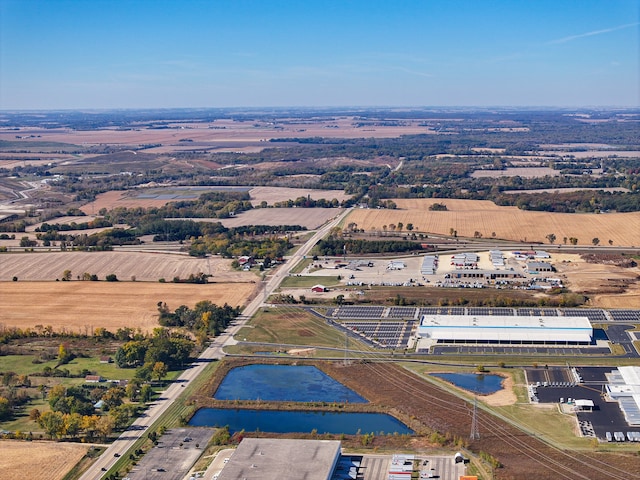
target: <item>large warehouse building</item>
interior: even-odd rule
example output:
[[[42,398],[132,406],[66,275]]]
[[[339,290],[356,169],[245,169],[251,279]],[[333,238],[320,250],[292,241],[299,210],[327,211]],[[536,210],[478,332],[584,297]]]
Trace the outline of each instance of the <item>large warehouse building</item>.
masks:
[[[418,330],[419,336],[437,343],[497,344],[566,345],[586,345],[592,342],[593,330],[588,317],[572,317],[556,316],[552,317],[532,316],[465,315],[423,315]]]
[[[640,426],[640,367],[634,366],[622,366],[613,371],[608,375],[609,383],[606,387],[608,396],[613,400],[618,402],[621,410],[628,424],[632,426]]]

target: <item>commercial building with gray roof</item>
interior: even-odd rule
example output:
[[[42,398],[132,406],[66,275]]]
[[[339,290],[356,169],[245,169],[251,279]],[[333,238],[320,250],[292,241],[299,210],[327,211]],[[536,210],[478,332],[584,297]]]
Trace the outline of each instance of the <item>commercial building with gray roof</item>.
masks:
[[[219,475],[217,480],[235,480],[239,479],[254,480],[330,480],[341,456],[341,441],[328,440],[271,439],[244,438]]]

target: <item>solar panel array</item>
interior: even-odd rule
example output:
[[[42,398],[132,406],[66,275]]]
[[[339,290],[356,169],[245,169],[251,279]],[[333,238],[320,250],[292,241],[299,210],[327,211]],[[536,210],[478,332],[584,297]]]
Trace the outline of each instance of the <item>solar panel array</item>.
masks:
[[[558,316],[558,312],[557,309],[551,308],[520,308],[516,310],[518,316]]]
[[[640,310],[623,309],[606,311],[599,309],[569,308],[565,309],[547,308],[528,308],[484,307],[450,307],[446,306],[436,307],[418,307],[394,306],[390,307],[376,306],[339,306],[341,307],[328,309],[327,315],[334,318],[345,319],[353,318],[360,319],[380,319],[384,318],[399,319],[412,319],[419,318],[423,315],[462,315],[531,316],[554,317],[558,316],[577,317],[586,317],[594,323],[606,322],[610,320],[623,322],[640,323]]]
[[[573,317],[587,317],[590,321],[595,322],[604,322],[608,320],[603,310],[597,309],[576,309],[563,309],[562,312],[564,316]]]
[[[385,308],[381,306],[342,306],[333,312],[333,317],[344,319],[349,318],[364,318],[362,319],[371,318],[381,318]]]
[[[629,322],[640,322],[640,310],[610,310],[609,313],[611,317],[614,321]]]
[[[406,318],[410,319],[415,318],[416,313],[417,309],[414,307],[390,307],[387,316],[389,318],[396,318],[401,319]]]
[[[412,321],[406,322],[368,322],[346,321],[342,324],[348,328],[363,335],[372,340],[382,347],[391,348],[403,348],[407,346],[414,324]]]

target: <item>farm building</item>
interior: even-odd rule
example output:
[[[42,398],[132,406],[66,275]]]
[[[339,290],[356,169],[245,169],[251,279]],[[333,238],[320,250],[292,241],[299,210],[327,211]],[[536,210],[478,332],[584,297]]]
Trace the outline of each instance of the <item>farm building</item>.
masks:
[[[423,315],[418,330],[418,336],[440,343],[522,344],[545,345],[583,345],[590,344],[592,339],[592,327],[587,317],[555,317],[551,318],[534,316],[460,315]]]
[[[438,256],[426,255],[423,260],[421,267],[421,275],[431,275],[435,274],[437,268],[438,262]]]
[[[239,265],[241,265],[241,266],[246,264],[251,265],[255,263],[255,261],[254,257],[250,256],[239,256],[237,260]]]
[[[532,262],[527,262],[526,268],[529,273],[548,272],[554,272],[554,267],[550,263],[546,262],[539,262],[536,261]]]
[[[319,285],[314,285],[311,289],[312,292],[319,293],[327,292],[329,290],[325,286],[318,284]]]
[[[616,369],[607,375],[609,382],[606,386],[607,394],[610,399],[618,402],[621,410],[627,422],[631,426],[640,426],[640,367],[634,366],[623,366]]]

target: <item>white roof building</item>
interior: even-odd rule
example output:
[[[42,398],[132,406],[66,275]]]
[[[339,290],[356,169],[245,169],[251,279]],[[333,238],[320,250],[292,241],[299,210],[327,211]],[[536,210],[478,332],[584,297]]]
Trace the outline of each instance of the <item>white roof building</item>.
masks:
[[[623,366],[614,370],[608,375],[609,383],[606,387],[608,395],[611,399],[618,402],[624,416],[629,425],[636,426],[640,426],[640,367],[634,366]]]
[[[437,268],[438,262],[438,257],[429,255],[425,255],[421,267],[421,274],[426,275],[430,275],[435,274]]]
[[[590,344],[592,339],[592,327],[587,317],[549,317],[527,316],[467,315],[423,315],[417,332],[420,336],[441,343],[496,343],[519,344]]]

